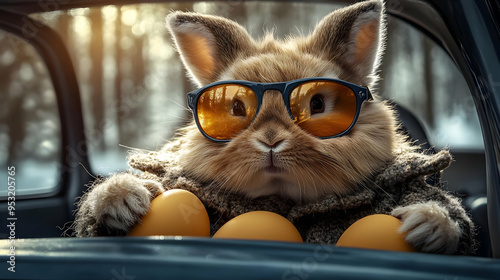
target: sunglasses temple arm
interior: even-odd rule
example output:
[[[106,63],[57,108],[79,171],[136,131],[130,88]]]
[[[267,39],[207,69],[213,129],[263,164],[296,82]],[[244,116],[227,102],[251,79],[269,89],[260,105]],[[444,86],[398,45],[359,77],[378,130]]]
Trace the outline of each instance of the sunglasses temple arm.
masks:
[[[196,96],[195,92],[189,92],[187,95],[187,102],[188,108],[190,108],[194,113],[194,105]]]

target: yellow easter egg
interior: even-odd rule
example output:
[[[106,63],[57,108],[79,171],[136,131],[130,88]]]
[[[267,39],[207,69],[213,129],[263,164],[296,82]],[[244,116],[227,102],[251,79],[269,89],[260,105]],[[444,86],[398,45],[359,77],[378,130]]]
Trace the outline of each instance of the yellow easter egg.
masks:
[[[141,222],[137,225],[129,232],[128,236],[141,236],[164,235],[193,236],[210,237],[210,227],[209,218],[205,208],[201,201],[192,193],[186,190],[174,189],[165,192],[151,201],[151,205],[148,213],[142,218]]]
[[[351,247],[384,250],[412,252],[418,251],[404,240],[405,235],[397,232],[401,225],[401,221],[393,216],[381,214],[376,214],[374,215],[366,216],[353,224],[344,232],[337,242],[336,246],[345,247]]]
[[[225,224],[214,234],[213,238],[244,239],[246,239],[280,241],[295,242],[303,242],[301,235],[292,223],[287,219],[275,213],[266,211],[255,211],[240,215],[232,219]]]

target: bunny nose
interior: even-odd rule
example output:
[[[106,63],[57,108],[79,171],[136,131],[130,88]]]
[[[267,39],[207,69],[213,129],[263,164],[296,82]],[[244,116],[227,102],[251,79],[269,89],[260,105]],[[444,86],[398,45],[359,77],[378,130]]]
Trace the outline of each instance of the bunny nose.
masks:
[[[284,149],[285,149],[286,145],[286,141],[287,135],[279,132],[273,128],[268,128],[263,131],[257,134],[254,142],[258,149],[264,152],[279,152]]]
[[[277,140],[270,142],[268,141],[258,140],[261,145],[267,147],[272,150],[274,149],[278,149],[284,142],[284,140]]]
[[[286,140],[289,136],[289,131],[294,124],[290,118],[282,97],[281,93],[277,91],[268,91],[264,96],[262,106],[254,122],[250,128],[253,132],[255,136],[255,141],[254,142],[258,149],[263,152],[267,152],[271,151],[278,152],[286,146]]]

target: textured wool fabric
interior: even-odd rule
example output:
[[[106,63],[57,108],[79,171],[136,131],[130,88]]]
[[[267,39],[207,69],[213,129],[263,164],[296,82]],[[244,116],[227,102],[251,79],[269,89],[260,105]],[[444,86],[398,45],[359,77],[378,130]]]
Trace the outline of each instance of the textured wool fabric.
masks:
[[[360,184],[358,189],[351,193],[340,197],[336,195],[325,196],[317,202],[299,204],[276,196],[272,196],[249,199],[213,185],[209,182],[197,182],[186,176],[181,167],[177,163],[177,144],[174,142],[159,151],[142,154],[134,154],[129,157],[129,165],[134,168],[143,171],[140,177],[161,182],[165,189],[184,189],[192,192],[199,197],[204,204],[210,217],[212,234],[220,228],[224,223],[241,214],[252,211],[261,210],[275,212],[287,218],[296,226],[303,237],[305,242],[334,244],[345,230],[356,221],[371,214],[389,214],[396,207],[431,201],[435,202],[444,207],[448,210],[451,218],[459,224],[462,234],[456,255],[472,255],[476,249],[475,229],[471,219],[461,205],[459,200],[442,189],[442,185],[432,186],[426,183],[425,179],[430,175],[439,173],[451,163],[452,157],[446,149],[434,154],[415,153],[412,149],[402,149],[392,162],[366,182]]]

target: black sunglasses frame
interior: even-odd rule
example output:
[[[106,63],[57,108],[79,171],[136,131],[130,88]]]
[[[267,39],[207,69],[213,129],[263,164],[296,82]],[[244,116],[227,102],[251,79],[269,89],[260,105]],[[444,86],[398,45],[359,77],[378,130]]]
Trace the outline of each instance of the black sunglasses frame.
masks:
[[[210,136],[203,130],[199,122],[197,108],[198,101],[201,95],[207,90],[213,87],[226,84],[241,85],[251,89],[257,97],[257,108],[251,125],[257,116],[260,110],[264,93],[269,90],[278,90],[282,95],[285,105],[290,116],[293,121],[294,117],[291,111],[289,97],[292,91],[301,84],[307,82],[333,82],[347,87],[353,92],[356,99],[356,112],[352,123],[346,130],[341,133],[335,135],[324,137],[317,137],[323,139],[336,138],[347,134],[351,131],[358,119],[361,107],[364,101],[372,101],[373,97],[368,87],[359,86],[342,80],[329,78],[304,78],[285,82],[271,83],[262,83],[240,80],[228,80],[215,82],[187,94],[187,104],[193,113],[197,126],[200,131],[206,138],[216,142],[228,142],[232,139],[217,139]]]

